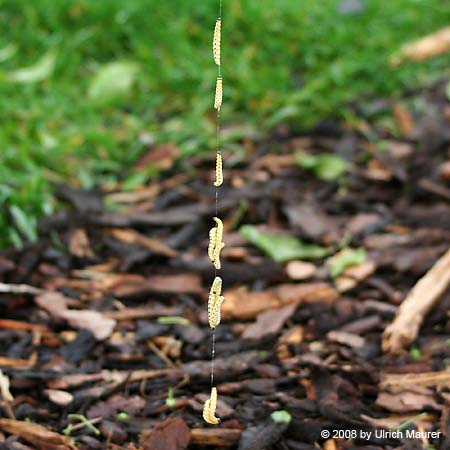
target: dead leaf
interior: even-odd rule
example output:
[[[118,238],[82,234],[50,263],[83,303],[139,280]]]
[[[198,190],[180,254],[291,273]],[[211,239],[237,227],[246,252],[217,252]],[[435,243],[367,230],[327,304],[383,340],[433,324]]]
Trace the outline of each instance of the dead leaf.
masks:
[[[87,328],[93,333],[97,340],[103,340],[110,336],[116,324],[115,320],[103,316],[100,312],[87,310],[69,310],[68,307],[73,302],[78,303],[78,301],[68,298],[57,292],[49,292],[35,298],[35,302],[41,307],[47,310],[51,316],[57,319],[62,319],[66,320],[75,328]]]
[[[2,418],[0,418],[0,429],[10,434],[19,436],[26,441],[32,444],[39,450],[71,450],[76,448],[74,446],[70,445],[71,437],[61,435],[35,423]]]
[[[140,438],[140,442],[144,450],[184,450],[188,447],[190,439],[190,431],[184,420],[181,418],[178,417],[174,418],[169,418],[153,430],[146,430],[141,433]]]
[[[340,240],[340,233],[336,222],[330,215],[326,214],[317,203],[305,203],[289,205],[284,207],[284,211],[288,218],[290,224],[294,227],[299,227],[303,232],[307,236],[314,240],[318,240],[322,239],[327,244]]]
[[[150,165],[154,165],[158,169],[163,170],[167,170],[171,168],[175,162],[180,155],[180,151],[176,145],[168,143],[170,144],[164,144],[150,150],[141,157],[136,163],[134,167],[138,169],[143,169]]]
[[[113,331],[116,324],[115,320],[104,317],[100,312],[87,310],[67,310],[60,312],[58,316],[68,321],[73,328],[85,328],[90,330],[94,335],[97,340],[103,340],[109,337]]]
[[[108,400],[98,402],[88,410],[87,415],[88,418],[99,417],[114,417],[118,412],[123,412],[134,415],[143,409],[146,404],[146,399],[136,395],[127,397],[120,393],[111,396]]]
[[[35,303],[40,307],[44,309],[48,312],[53,316],[56,317],[68,308],[74,300],[69,298],[58,292],[47,292],[42,295],[37,296],[35,299]]]
[[[69,242],[69,250],[72,255],[81,258],[92,258],[94,255],[92,250],[90,246],[89,240],[85,230],[80,228],[76,228],[70,233]]]
[[[346,229],[353,235],[357,235],[375,226],[383,220],[380,215],[373,213],[359,213],[354,216],[348,221]]]
[[[297,304],[292,304],[278,309],[265,311],[259,314],[255,323],[252,324],[247,327],[242,336],[245,339],[249,339],[258,340],[268,335],[274,334],[278,333],[283,326],[286,320],[291,317],[297,308]]]
[[[411,134],[414,130],[415,126],[414,121],[411,114],[403,103],[397,102],[394,105],[394,115],[397,122],[402,135],[407,136]]]

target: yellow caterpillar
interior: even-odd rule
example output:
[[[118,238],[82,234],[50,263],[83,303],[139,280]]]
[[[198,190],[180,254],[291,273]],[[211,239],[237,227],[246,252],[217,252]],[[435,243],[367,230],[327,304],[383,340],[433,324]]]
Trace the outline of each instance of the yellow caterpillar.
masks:
[[[212,228],[209,233],[209,240],[210,238],[208,249],[208,255],[217,270],[221,269],[220,257],[220,253],[225,245],[222,241],[223,233],[223,224],[220,218],[214,217],[213,219],[216,223],[216,227]]]
[[[223,88],[222,77],[218,75],[217,79],[216,84],[214,107],[216,110],[220,111],[222,103],[223,93]]]
[[[212,329],[216,328],[220,324],[221,318],[221,306],[224,300],[224,296],[221,296],[222,283],[222,279],[219,277],[215,277],[211,287],[209,296],[208,305],[208,318],[209,324]]]
[[[217,153],[216,158],[216,179],[214,183],[214,186],[218,187],[222,185],[223,181],[222,161],[222,157],[220,153]]]
[[[207,423],[215,425],[220,423],[220,419],[216,417],[215,418],[215,413],[217,401],[217,390],[214,386],[211,391],[211,394],[210,399],[206,400],[203,411],[203,417],[204,419]]]
[[[221,46],[221,20],[220,18],[216,20],[214,32],[213,43],[213,52],[214,62],[218,65],[220,66]]]

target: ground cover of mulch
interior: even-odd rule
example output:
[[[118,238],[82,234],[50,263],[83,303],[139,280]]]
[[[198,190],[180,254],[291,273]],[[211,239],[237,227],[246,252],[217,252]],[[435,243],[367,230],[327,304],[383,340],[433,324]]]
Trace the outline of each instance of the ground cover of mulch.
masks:
[[[218,210],[226,225],[221,269],[225,299],[216,341],[215,383],[219,394],[217,413],[222,422],[213,428],[202,421],[202,407],[210,392],[211,331],[208,326],[206,304],[214,271],[206,251],[215,212],[213,180],[214,156],[188,158],[182,165],[175,162],[179,151],[171,144],[151,149],[136,165],[156,164],[164,174],[161,179],[130,192],[82,191],[59,185],[58,196],[67,206],[55,215],[41,221],[39,241],[21,250],[4,250],[0,255],[0,415],[0,449],[135,449],[176,450],[201,448],[278,449],[450,449],[450,290],[444,293],[425,316],[414,341],[391,346],[384,330],[394,319],[398,307],[417,282],[450,247],[450,107],[441,84],[396,101],[378,100],[355,107],[354,118],[346,123],[330,120],[306,134],[282,125],[267,139],[244,138],[241,153],[225,151],[225,181]],[[336,154],[348,163],[343,175],[327,174],[298,163],[304,155]],[[299,248],[285,237],[294,237],[311,246]],[[420,432],[420,438],[404,438],[407,430]],[[297,257],[285,256],[290,251],[298,251]],[[423,106],[412,111],[412,101]]]

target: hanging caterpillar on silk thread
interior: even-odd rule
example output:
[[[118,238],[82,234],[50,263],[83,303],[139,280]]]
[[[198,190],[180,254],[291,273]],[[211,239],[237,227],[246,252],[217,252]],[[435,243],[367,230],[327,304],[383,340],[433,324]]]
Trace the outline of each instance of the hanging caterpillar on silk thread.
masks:
[[[214,104],[214,108],[219,111],[220,111],[222,105],[223,93],[223,83],[222,78],[223,77],[219,76],[217,77],[215,95]]]
[[[222,161],[222,157],[219,151],[216,155],[216,179],[213,184],[217,187],[221,186],[223,182],[223,178]]]
[[[220,423],[220,419],[215,416],[215,413],[217,401],[217,391],[216,387],[212,387],[210,399],[206,400],[203,411],[203,417],[204,419],[207,423],[215,425]]]
[[[221,306],[225,298],[221,295],[222,285],[222,279],[219,277],[215,277],[212,285],[210,291],[208,303],[208,318],[209,324],[211,329],[215,329],[220,323],[221,319]]]
[[[219,67],[220,65],[221,49],[221,20],[219,17],[216,21],[214,32],[213,43],[213,55],[214,61]]]
[[[208,249],[208,255],[210,259],[213,263],[215,268],[218,270],[221,268],[220,255],[221,250],[223,249],[225,245],[222,241],[223,233],[223,224],[220,218],[215,217],[212,219],[216,222],[216,226],[210,230],[209,235],[209,240],[210,238]]]

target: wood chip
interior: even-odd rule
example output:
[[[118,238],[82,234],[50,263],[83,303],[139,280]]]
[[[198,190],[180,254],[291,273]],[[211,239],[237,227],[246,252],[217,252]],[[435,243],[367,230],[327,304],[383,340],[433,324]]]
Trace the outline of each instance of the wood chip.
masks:
[[[433,392],[430,391],[429,395],[416,393],[409,391],[404,391],[400,393],[393,393],[381,392],[378,396],[376,402],[377,405],[389,411],[403,413],[405,412],[422,411],[430,408],[436,410],[441,410],[442,408],[433,398]]]
[[[365,339],[355,334],[343,331],[331,331],[327,333],[327,339],[331,341],[351,347],[357,349],[364,347],[365,343]]]
[[[43,391],[44,393],[49,399],[52,403],[62,406],[66,406],[70,404],[73,400],[73,395],[70,393],[66,391],[53,389],[47,389]]]
[[[226,301],[222,304],[222,312],[223,318],[229,318],[233,317],[244,320],[252,319],[256,318],[259,314],[269,309],[276,309],[291,304],[295,304],[299,305],[304,302],[324,301],[326,302],[338,300],[339,294],[337,290],[327,283],[306,283],[302,284],[283,284],[269,290],[260,292],[249,292],[244,288],[240,288],[225,292]]]
[[[193,428],[191,431],[191,445],[206,446],[216,448],[231,447],[235,447],[239,442],[242,432],[241,430],[237,429],[216,428],[212,429],[200,428]]]
[[[435,372],[414,373],[402,374],[396,374],[382,373],[381,376],[380,388],[385,389],[399,386],[404,388],[420,386],[426,386],[430,387],[435,386],[446,386],[450,384],[450,371],[437,371]]]
[[[34,445],[35,448],[39,450],[75,450],[74,446],[69,443],[73,440],[70,436],[64,436],[49,430],[42,426],[35,423],[2,418],[0,418],[0,429],[10,434],[19,436],[26,441]]]
[[[312,263],[298,260],[294,260],[289,262],[286,266],[286,272],[290,279],[297,280],[302,280],[310,278],[314,276],[317,271],[316,266]]]

